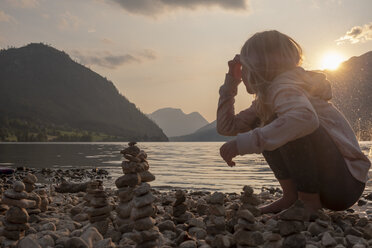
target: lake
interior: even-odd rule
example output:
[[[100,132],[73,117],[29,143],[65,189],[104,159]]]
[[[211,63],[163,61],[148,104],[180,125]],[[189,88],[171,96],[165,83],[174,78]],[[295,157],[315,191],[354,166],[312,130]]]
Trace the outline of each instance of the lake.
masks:
[[[156,180],[150,184],[160,188],[178,187],[191,190],[201,190],[231,192],[240,192],[244,185],[249,185],[257,189],[264,187],[277,187],[278,183],[262,155],[246,155],[235,159],[237,166],[232,168],[227,166],[219,155],[219,149],[223,142],[141,142],[137,145],[147,152],[151,172],[156,176]],[[100,143],[61,143],[0,143],[0,166],[13,167],[23,166],[37,168],[59,168],[64,169],[80,167],[85,168],[103,168],[108,170],[113,179],[105,183],[107,187],[113,187],[115,179],[122,175],[121,164],[122,158],[119,152],[128,144],[124,142]],[[363,151],[371,159],[371,152],[372,142],[359,142]],[[372,191],[372,180],[367,183],[367,192]]]

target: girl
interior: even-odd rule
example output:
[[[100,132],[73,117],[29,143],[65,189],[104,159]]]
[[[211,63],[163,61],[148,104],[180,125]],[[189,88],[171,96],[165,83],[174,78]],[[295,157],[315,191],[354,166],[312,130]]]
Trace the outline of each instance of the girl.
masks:
[[[247,40],[241,49],[241,53],[228,63],[229,69],[224,83],[221,87],[217,113],[217,129],[220,134],[228,136],[238,135],[236,139],[226,143],[220,148],[220,154],[229,166],[234,166],[233,158],[238,155],[257,153],[262,153],[280,184],[283,190],[283,197],[277,201],[260,209],[262,213],[275,213],[288,208],[298,199],[303,201],[306,209],[312,212],[323,207],[333,210],[345,210],[354,204],[359,198],[364,190],[368,172],[371,164],[369,160],[361,151],[357,140],[350,126],[343,116],[329,101],[332,96],[330,84],[323,74],[306,71],[300,67],[302,56],[302,49],[293,39],[277,31],[267,31],[257,33]],[[237,88],[242,79],[249,94],[255,94],[255,99],[249,108],[235,115],[234,110],[234,98],[237,93]]]

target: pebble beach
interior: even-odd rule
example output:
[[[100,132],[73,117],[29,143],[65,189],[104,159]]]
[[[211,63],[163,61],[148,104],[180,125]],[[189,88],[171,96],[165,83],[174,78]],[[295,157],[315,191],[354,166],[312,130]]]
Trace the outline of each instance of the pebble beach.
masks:
[[[280,189],[275,187],[255,189],[248,184],[242,188],[240,193],[230,193],[175,189],[162,189],[150,186],[156,179],[147,160],[147,154],[134,144],[130,144],[121,152],[125,159],[121,165],[123,172],[120,177],[112,177],[109,172],[103,169],[90,170],[86,169],[55,169],[17,168],[13,174],[1,175],[0,234],[1,247],[56,247],[60,248],[85,247],[93,248],[116,247],[204,247],[305,247],[309,248],[318,247],[372,247],[372,194],[365,193],[352,208],[339,212],[323,210],[308,217],[301,201],[297,201],[291,208],[275,216],[260,213],[259,206],[267,204],[281,197],[282,193]],[[115,187],[107,187],[108,182],[115,181]]]

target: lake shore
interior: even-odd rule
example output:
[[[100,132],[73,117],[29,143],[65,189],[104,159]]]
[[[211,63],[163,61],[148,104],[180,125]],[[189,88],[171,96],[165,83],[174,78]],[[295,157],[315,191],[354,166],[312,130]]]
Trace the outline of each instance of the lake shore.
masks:
[[[320,212],[309,221],[304,216],[303,209],[299,203],[286,214],[282,214],[277,218],[272,218],[272,215],[261,215],[257,207],[271,202],[281,197],[281,191],[277,188],[264,188],[259,192],[246,185],[241,193],[227,193],[203,191],[190,191],[175,189],[148,188],[148,193],[154,196],[153,204],[154,210],[151,214],[155,224],[150,231],[139,231],[128,225],[124,225],[128,229],[123,231],[123,224],[118,221],[123,213],[122,204],[122,199],[116,188],[105,188],[104,190],[111,212],[104,221],[91,223],[90,206],[87,200],[89,192],[65,193],[59,193],[54,189],[63,179],[72,182],[79,182],[88,181],[92,179],[102,181],[115,180],[104,170],[92,170],[78,169],[68,170],[19,168],[13,175],[1,175],[1,182],[2,188],[9,191],[12,187],[14,181],[20,181],[30,173],[36,175],[38,180],[35,191],[39,188],[45,190],[50,201],[45,211],[29,214],[29,227],[19,241],[16,241],[0,236],[1,247],[14,247],[18,243],[18,247],[123,247],[135,247],[139,240],[156,234],[157,240],[157,246],[136,246],[141,247],[246,247],[254,246],[263,247],[337,247],[368,247],[372,245],[372,195],[365,194],[358,203],[346,211],[335,212],[325,210]],[[6,205],[1,213],[2,231],[6,226],[4,221],[6,216]],[[142,183],[138,188],[145,188],[146,183]],[[130,209],[136,208],[131,205]],[[142,227],[137,225],[137,229]]]

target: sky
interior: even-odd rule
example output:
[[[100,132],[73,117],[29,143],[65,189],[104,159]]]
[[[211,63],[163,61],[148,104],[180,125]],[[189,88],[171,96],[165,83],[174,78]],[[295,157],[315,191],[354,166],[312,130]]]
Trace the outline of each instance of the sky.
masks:
[[[372,49],[372,0],[366,0],[78,0],[0,0],[0,48],[20,47],[32,42],[43,42],[68,53],[72,58],[112,81],[121,93],[137,106],[143,113],[150,113],[160,108],[168,107],[179,108],[188,113],[196,111],[200,113],[209,121],[215,120],[219,88],[222,84],[227,70],[227,62],[240,52],[240,48],[248,38],[256,32],[275,29],[292,37],[303,47],[305,57],[303,65],[304,69],[324,69],[323,59],[326,54],[333,53],[344,59],[364,54]],[[239,91],[236,103],[236,111],[242,110],[250,106],[253,97],[248,95],[243,86],[239,86]]]

